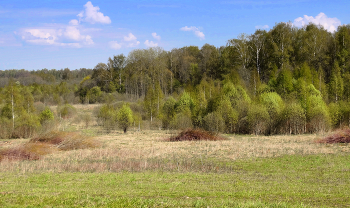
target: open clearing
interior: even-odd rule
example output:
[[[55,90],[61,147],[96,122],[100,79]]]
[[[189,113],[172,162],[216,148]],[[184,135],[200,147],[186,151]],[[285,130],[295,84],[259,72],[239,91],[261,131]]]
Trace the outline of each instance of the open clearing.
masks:
[[[69,151],[57,151],[37,161],[1,161],[0,166],[0,207],[82,207],[238,207],[343,207],[350,206],[350,200],[348,196],[350,192],[350,146],[337,144],[333,145],[318,144],[313,141],[321,136],[313,135],[279,136],[223,135],[229,140],[217,141],[165,142],[164,139],[173,135],[165,131],[131,131],[126,134],[117,131],[107,135],[99,135],[95,137],[102,143],[101,148]],[[27,140],[9,140],[10,143],[0,142],[0,148],[15,146]]]

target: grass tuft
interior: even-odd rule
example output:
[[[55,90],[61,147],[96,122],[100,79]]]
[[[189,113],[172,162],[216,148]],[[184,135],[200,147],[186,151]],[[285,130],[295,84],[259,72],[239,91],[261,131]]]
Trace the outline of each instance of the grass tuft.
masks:
[[[173,142],[180,141],[210,141],[227,140],[224,138],[219,136],[214,133],[210,132],[200,129],[188,129],[179,133],[179,135],[172,137],[171,137],[167,140]]]
[[[325,143],[329,144],[340,143],[350,143],[350,129],[341,129],[336,131],[330,135],[324,138],[317,141],[317,143]]]

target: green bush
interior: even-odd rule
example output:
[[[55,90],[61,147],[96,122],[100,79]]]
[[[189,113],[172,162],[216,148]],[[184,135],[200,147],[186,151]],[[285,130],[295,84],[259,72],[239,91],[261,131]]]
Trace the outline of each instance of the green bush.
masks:
[[[279,127],[279,133],[286,134],[299,134],[304,133],[306,121],[306,116],[305,111],[299,103],[292,102],[292,103],[287,105],[284,109],[281,116],[281,122]]]
[[[115,129],[116,125],[116,112],[115,108],[112,105],[106,104],[104,105],[103,105],[95,111],[96,116],[98,125],[103,126],[107,132],[108,133],[110,133],[111,130]]]
[[[311,95],[313,96],[309,96],[306,100],[306,117],[309,125],[309,129],[307,129],[311,132],[315,132],[324,131],[328,130],[328,129],[330,125],[330,118],[328,110],[328,108],[321,97],[319,96]]]
[[[270,121],[270,117],[266,107],[260,104],[252,104],[249,109],[248,112],[248,122],[250,127],[250,131],[255,134],[257,135],[265,133],[268,127],[268,125]]]
[[[204,124],[205,131],[206,130],[212,132],[223,132],[224,128],[225,128],[225,124],[224,120],[221,115],[220,112],[213,112],[208,114],[203,118]]]
[[[40,114],[39,119],[41,124],[54,120],[54,115],[52,111],[51,111],[49,107],[45,107],[45,108]]]
[[[72,117],[76,114],[76,110],[73,106],[69,104],[66,104],[62,106],[58,106],[58,107],[57,111],[60,117],[60,118],[67,119]]]

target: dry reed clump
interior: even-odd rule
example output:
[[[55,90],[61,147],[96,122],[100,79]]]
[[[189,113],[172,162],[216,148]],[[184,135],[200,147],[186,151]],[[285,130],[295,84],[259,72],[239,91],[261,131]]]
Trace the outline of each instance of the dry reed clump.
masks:
[[[3,159],[12,160],[38,160],[44,155],[51,153],[52,149],[48,144],[39,143],[35,144],[27,143],[27,144],[20,146],[9,148],[4,149],[0,150],[0,161],[5,160]]]
[[[329,144],[340,143],[350,143],[350,129],[341,129],[343,130],[338,130],[333,133],[330,135],[324,138],[317,141],[319,143],[325,143]]]
[[[30,140],[29,142],[32,143],[44,143],[51,144],[58,148],[58,149],[66,151],[68,150],[85,149],[90,148],[94,148],[99,146],[99,143],[92,138],[75,132],[51,132],[44,134]]]
[[[172,142],[179,141],[210,141],[227,140],[224,138],[219,136],[214,133],[210,132],[200,129],[188,129],[179,133],[177,136],[171,137],[167,140]]]

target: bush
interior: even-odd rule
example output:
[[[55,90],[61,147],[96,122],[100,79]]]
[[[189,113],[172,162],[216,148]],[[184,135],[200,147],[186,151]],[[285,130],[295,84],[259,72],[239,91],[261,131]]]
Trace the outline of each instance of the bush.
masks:
[[[212,132],[221,132],[224,130],[225,126],[224,120],[219,112],[208,113],[204,118],[203,117],[205,130]]]
[[[193,126],[192,122],[190,109],[187,109],[182,112],[177,114],[176,114],[172,121],[171,120],[170,127],[173,129],[183,129],[192,128]]]
[[[26,144],[21,146],[0,150],[0,161],[5,159],[10,160],[37,160],[41,158],[41,156],[45,155],[50,153],[52,149],[51,149],[49,145],[41,143],[34,144],[32,143],[28,143]]]
[[[112,105],[105,104],[95,111],[95,112],[97,119],[98,125],[102,126],[107,130],[107,134],[108,133],[116,127],[116,111]]]
[[[267,110],[265,106],[261,105],[254,104],[249,108],[248,115],[248,120],[251,131],[253,133],[257,135],[265,133],[268,127],[268,125],[270,121],[270,117]]]
[[[331,135],[326,137],[322,139],[317,141],[319,143],[326,143],[330,144],[337,143],[350,143],[350,129],[345,129],[336,131]]]
[[[294,102],[286,106],[282,113],[280,127],[280,133],[285,134],[287,133],[292,134],[299,134],[304,133],[304,129],[306,122],[306,117],[305,112],[301,105],[298,103],[294,103]]]
[[[40,114],[40,118],[39,116],[40,122],[41,124],[54,120],[54,116],[52,111],[51,111],[49,107],[45,107],[45,108]]]
[[[179,133],[179,135],[170,138],[167,140],[172,142],[181,141],[201,141],[205,140],[212,141],[225,140],[225,138],[220,137],[215,134],[212,132],[205,131],[200,129],[188,129]]]
[[[57,111],[60,117],[60,118],[67,119],[72,117],[76,114],[76,110],[73,106],[69,104],[64,104],[66,105],[60,106],[58,107]]]
[[[50,132],[45,134],[44,134],[30,140],[29,143],[44,143],[53,145],[57,147],[58,149],[63,150],[72,150],[79,149],[94,148],[99,146],[99,143],[94,140],[93,138],[86,136],[80,134],[75,132]]]

